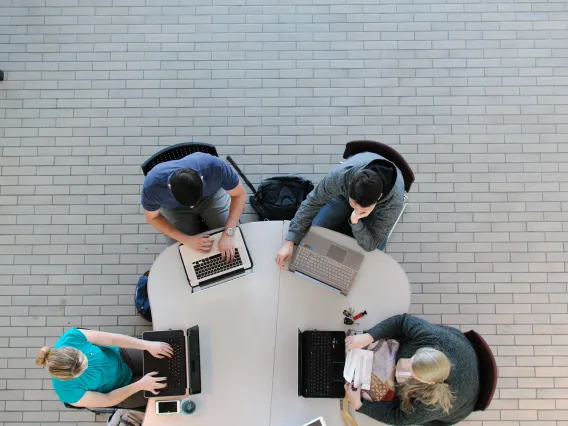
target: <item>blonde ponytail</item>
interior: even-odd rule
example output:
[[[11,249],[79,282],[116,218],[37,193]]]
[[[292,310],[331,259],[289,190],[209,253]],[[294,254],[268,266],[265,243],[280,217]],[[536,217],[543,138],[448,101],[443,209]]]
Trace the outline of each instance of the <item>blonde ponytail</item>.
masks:
[[[51,349],[50,347],[42,347],[39,351],[36,357],[35,364],[38,366],[44,367],[45,365]]]
[[[451,366],[449,359],[441,352],[432,348],[420,348],[412,358],[412,370],[415,377],[411,377],[399,386],[399,394],[401,401],[401,407],[403,411],[410,412],[413,410],[411,401],[416,400],[428,406],[440,407],[444,412],[449,413],[455,398],[449,386],[445,381],[449,377]]]
[[[88,366],[88,359],[83,353],[76,349],[71,347],[56,348],[48,347],[42,347],[37,354],[35,362],[37,366],[45,367],[52,377],[62,380],[69,380],[80,376]]]

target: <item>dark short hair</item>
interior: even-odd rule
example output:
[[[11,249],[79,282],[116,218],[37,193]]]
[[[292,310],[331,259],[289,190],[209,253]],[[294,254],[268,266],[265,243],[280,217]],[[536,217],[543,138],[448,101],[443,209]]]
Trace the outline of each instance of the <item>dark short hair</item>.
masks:
[[[175,171],[171,176],[169,184],[170,184],[172,193],[177,202],[186,207],[195,206],[202,196],[202,181],[200,175],[194,170],[187,168],[182,168]]]
[[[383,185],[382,181],[377,173],[369,169],[364,169],[356,172],[353,176],[349,186],[349,197],[362,207],[367,207],[377,202],[383,191]]]

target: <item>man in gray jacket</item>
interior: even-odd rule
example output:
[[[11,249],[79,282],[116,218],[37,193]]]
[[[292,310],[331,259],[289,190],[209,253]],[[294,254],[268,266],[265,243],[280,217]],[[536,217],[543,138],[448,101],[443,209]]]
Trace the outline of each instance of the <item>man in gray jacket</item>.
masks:
[[[319,183],[303,202],[291,222],[285,243],[277,253],[276,262],[282,269],[285,262],[289,261],[293,252],[294,244],[298,244],[312,225],[333,229],[347,223],[359,245],[366,251],[385,248],[389,232],[394,225],[403,208],[404,192],[404,183],[401,171],[391,162],[377,154],[366,152],[352,156],[333,170],[324,178]]]

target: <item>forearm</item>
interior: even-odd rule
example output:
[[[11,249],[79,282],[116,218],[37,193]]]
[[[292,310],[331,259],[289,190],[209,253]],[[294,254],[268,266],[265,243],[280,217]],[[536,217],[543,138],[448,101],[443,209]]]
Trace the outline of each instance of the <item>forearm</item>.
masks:
[[[438,424],[437,420],[441,419],[446,415],[438,408],[430,406],[426,406],[421,403],[414,401],[412,410],[404,411],[401,408],[400,400],[396,400],[389,402],[375,402],[363,401],[361,406],[357,411],[366,415],[384,424],[398,426],[404,426],[430,424]]]
[[[375,250],[386,237],[387,233],[385,232],[383,236],[374,232],[374,229],[370,229],[370,225],[365,219],[361,219],[355,224],[352,223],[350,218],[349,222],[354,237],[361,248],[368,252]]]
[[[294,217],[290,223],[289,228],[285,240],[298,245],[300,241],[305,235],[312,224],[312,222],[321,208],[325,203],[317,200],[316,197],[309,196],[300,206]]]
[[[244,209],[246,201],[246,195],[232,196],[229,211],[229,215],[228,219],[226,223],[226,228],[234,228],[236,227]]]
[[[180,242],[186,235],[181,231],[174,227],[165,217],[161,215],[161,214],[153,218],[147,220],[148,223],[153,226],[156,230],[165,235],[175,240]]]
[[[399,402],[375,402],[363,401],[361,406],[356,410],[382,423],[389,425],[395,425],[399,426],[411,424],[404,421],[405,419],[397,415],[400,411],[400,406]]]
[[[125,349],[131,349],[146,350],[146,341],[133,337],[125,335],[112,333],[108,333],[110,340],[110,344],[107,346],[114,346]]]
[[[137,381],[126,386],[112,391],[107,394],[108,403],[107,407],[111,407],[115,406],[119,404],[128,398],[141,390]]]
[[[397,315],[389,318],[381,322],[372,328],[365,332],[369,334],[373,337],[374,341],[381,339],[394,339],[399,338],[404,336],[403,327],[403,321],[406,314],[401,315]]]
[[[314,219],[324,205],[340,193],[340,182],[338,177],[332,172],[319,182],[315,189],[310,192],[305,200],[301,204],[292,220],[291,220],[286,238],[286,240],[298,244],[311,226]]]

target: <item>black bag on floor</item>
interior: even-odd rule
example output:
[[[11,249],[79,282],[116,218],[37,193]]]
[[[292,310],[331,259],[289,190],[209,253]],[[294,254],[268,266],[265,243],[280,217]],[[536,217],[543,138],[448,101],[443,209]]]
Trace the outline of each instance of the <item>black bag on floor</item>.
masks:
[[[228,155],[227,160],[235,169],[253,193],[249,199],[251,205],[257,214],[260,220],[291,220],[302,202],[313,189],[314,185],[310,181],[297,176],[288,175],[271,177],[263,180],[256,190],[252,184],[235,163],[232,158]]]

